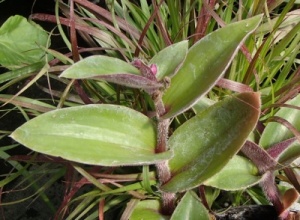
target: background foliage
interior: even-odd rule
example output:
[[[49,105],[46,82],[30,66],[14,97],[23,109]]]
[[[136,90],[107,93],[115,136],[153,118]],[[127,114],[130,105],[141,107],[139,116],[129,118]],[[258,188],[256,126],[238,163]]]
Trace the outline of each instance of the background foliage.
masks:
[[[37,197],[41,198],[56,219],[101,219],[105,218],[138,219],[144,215],[159,219],[167,218],[180,219],[188,214],[208,219],[212,213],[221,216],[220,212],[228,206],[273,205],[277,214],[284,218],[291,214],[289,208],[297,199],[300,188],[297,159],[299,155],[299,32],[299,1],[178,1],[174,0],[156,1],[101,1],[93,3],[85,0],[75,0],[67,2],[57,0],[49,13],[32,13],[28,19],[17,15],[9,18],[0,28],[0,62],[3,72],[0,76],[1,121],[8,121],[0,131],[1,136],[0,157],[5,161],[7,169],[0,180],[1,192],[1,208],[6,207]],[[57,182],[63,189],[59,203],[47,193]],[[27,188],[33,189],[30,195],[14,200],[7,195],[18,194]],[[8,128],[11,115],[23,122]],[[176,209],[166,202],[170,198],[176,199]],[[11,142],[11,137],[33,150],[29,151],[17,142]],[[164,179],[163,169],[169,172],[170,178]],[[191,146],[189,152],[181,151],[183,146]],[[107,148],[97,149],[99,141]],[[64,45],[55,45],[57,37]],[[228,146],[223,152],[219,146]],[[195,181],[188,182],[193,177],[197,177]]]

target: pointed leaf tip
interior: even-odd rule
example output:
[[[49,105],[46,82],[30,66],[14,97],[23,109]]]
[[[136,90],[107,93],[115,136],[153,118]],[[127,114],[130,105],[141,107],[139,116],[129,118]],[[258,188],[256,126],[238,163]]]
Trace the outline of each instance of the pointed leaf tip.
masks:
[[[209,34],[203,38],[190,48],[186,58],[174,77],[171,80],[171,85],[165,92],[163,96],[163,101],[167,110],[166,114],[161,117],[164,118],[168,118],[173,117],[183,112],[194,105],[197,101],[213,87],[226,70],[240,47],[243,41],[256,29],[263,16],[259,15],[252,18],[227,25],[227,26]]]
[[[192,191],[187,191],[179,203],[171,217],[171,220],[193,219],[210,220],[209,212],[208,211],[201,202],[200,198],[196,195],[196,193]]]
[[[228,162],[239,150],[243,145],[251,131],[255,128],[257,122],[260,114],[260,97],[259,93],[252,92],[248,93],[242,93],[235,96],[231,96],[215,104],[201,112],[178,128],[169,139],[169,148],[174,151],[174,156],[170,159],[168,163],[171,173],[171,179],[160,188],[164,191],[173,192],[181,192],[195,187],[201,184],[206,180],[221,170]]]
[[[116,58],[100,55],[93,55],[95,56],[90,56],[74,64],[64,71],[63,72],[60,76],[61,77],[69,78],[71,79],[75,79],[94,78],[107,75],[120,74],[125,73],[130,74],[141,75],[139,70],[132,65],[122,60]]]
[[[122,106],[104,105],[89,105],[60,109],[45,113],[29,121],[14,131],[11,136],[14,139],[25,146],[35,151],[46,154],[85,164],[108,166],[135,165],[152,164],[166,160],[171,158],[172,154],[170,151],[158,154],[155,153],[156,139],[156,129],[151,120],[144,115],[132,109]]]

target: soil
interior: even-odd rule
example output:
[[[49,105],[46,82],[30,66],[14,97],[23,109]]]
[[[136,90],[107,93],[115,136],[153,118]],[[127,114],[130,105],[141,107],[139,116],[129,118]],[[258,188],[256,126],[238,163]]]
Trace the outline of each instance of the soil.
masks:
[[[232,208],[221,214],[216,216],[216,220],[276,220],[278,219],[275,208],[273,206],[267,205],[253,205],[251,206],[243,206]]]

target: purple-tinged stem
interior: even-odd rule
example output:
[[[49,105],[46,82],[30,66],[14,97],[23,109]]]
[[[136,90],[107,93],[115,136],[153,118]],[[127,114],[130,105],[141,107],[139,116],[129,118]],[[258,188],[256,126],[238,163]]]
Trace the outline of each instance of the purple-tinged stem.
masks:
[[[281,201],[280,195],[277,187],[275,183],[275,179],[274,176],[273,171],[267,171],[263,176],[262,180],[260,184],[264,192],[269,200],[274,206],[278,214],[279,215],[284,212],[284,207]]]
[[[161,93],[160,93],[155,97],[154,98],[154,102],[155,104],[158,121],[158,133],[157,142],[156,153],[161,153],[166,151],[167,149],[168,132],[169,128],[169,119],[160,120],[160,116],[164,114],[165,110],[164,105],[161,98]],[[162,192],[162,196],[163,204],[162,213],[168,215],[172,214],[175,208],[175,193]],[[167,163],[167,161],[166,161],[156,164],[156,165],[158,173],[158,178],[161,185],[162,185],[168,182],[171,178],[171,173]]]

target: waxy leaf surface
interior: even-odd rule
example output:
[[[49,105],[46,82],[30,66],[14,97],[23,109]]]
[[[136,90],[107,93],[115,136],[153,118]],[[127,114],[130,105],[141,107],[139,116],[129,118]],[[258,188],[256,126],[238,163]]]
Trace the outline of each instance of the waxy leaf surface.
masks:
[[[226,165],[222,170],[204,182],[204,185],[211,186],[219,189],[232,191],[235,190],[242,190],[254,185],[260,182],[262,176],[259,175],[258,170],[254,164],[246,158],[236,155],[226,164]]]
[[[195,220],[201,219],[202,220],[208,220],[212,219],[209,216],[208,210],[204,207],[199,198],[193,191],[187,191],[177,206],[174,212],[171,217],[171,220],[180,220],[184,219]]]
[[[61,157],[73,161],[86,164],[109,166],[130,165],[151,164],[168,159],[172,156],[170,151],[159,154],[155,154],[156,138],[156,130],[150,119],[138,112],[127,107],[112,105],[87,105],[85,106],[73,107],[51,111],[35,118],[26,123],[14,131],[11,136],[14,139],[25,146],[35,151],[53,156]]]
[[[171,173],[171,178],[166,184],[162,185],[161,189],[170,192],[178,192],[187,190],[196,187],[221,170],[228,162],[240,149],[248,136],[255,126],[259,117],[260,111],[260,95],[257,93],[242,93],[235,96],[231,96],[213,105],[201,112],[178,128],[170,138],[168,143],[169,147],[174,153],[174,157],[169,160],[168,163]]]
[[[176,116],[191,107],[205,94],[211,89],[226,70],[245,38],[255,30],[261,20],[261,15],[249,19],[227,25],[227,26],[209,34],[203,38],[190,48],[186,58],[176,74],[171,80],[171,85],[165,92],[163,96],[163,100],[167,111],[163,118],[168,118]]]

